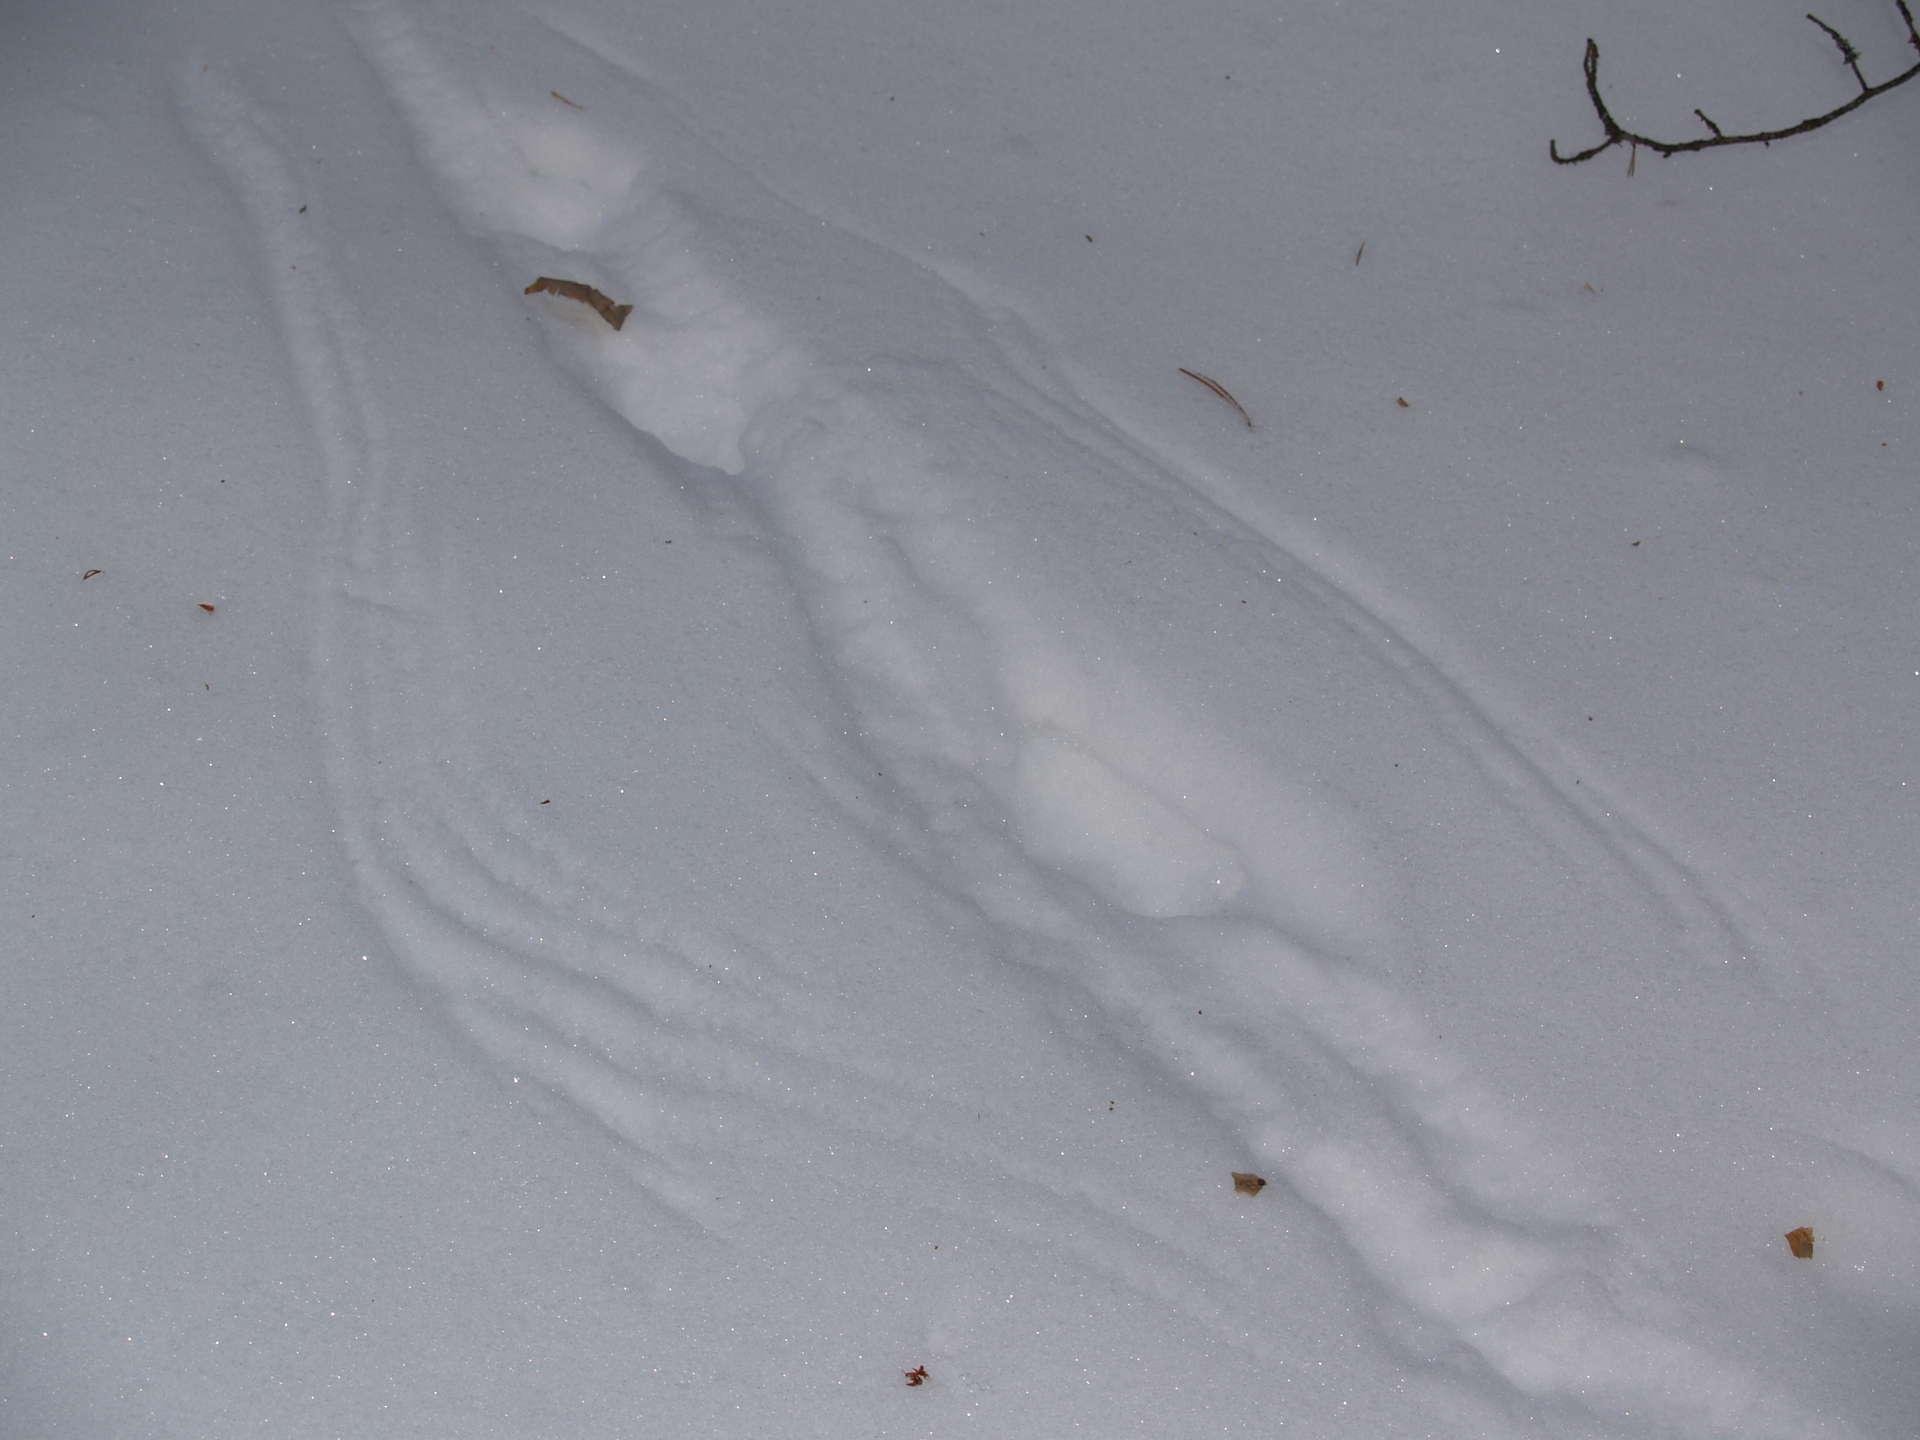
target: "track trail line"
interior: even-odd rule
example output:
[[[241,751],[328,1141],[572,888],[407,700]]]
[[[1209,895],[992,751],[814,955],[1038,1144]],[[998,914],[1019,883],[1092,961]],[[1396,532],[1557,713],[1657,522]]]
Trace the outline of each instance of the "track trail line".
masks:
[[[1222,960],[1222,922],[1188,918],[1181,884],[1147,895],[1126,866],[1086,871],[1094,896],[1060,886],[1057,863],[1037,867],[1015,847],[996,881],[967,876],[997,820],[1033,808],[1035,787],[987,694],[1022,703],[1006,692],[1006,667],[1045,628],[968,583],[992,564],[975,554],[938,499],[944,440],[902,431],[899,404],[948,386],[954,373],[893,358],[887,379],[866,387],[821,373],[717,276],[699,270],[700,224],[657,188],[642,156],[619,164],[599,222],[570,229],[567,242],[639,295],[637,345],[653,338],[703,357],[703,427],[690,427],[668,397],[638,394],[610,359],[568,344],[566,361],[637,426],[693,460],[737,470],[799,559],[798,584],[875,768],[892,775],[921,811],[924,863],[1011,933],[1026,933],[1033,962],[1057,973],[1110,973],[1091,987],[1106,1013],[1152,1031],[1171,1073],[1199,1055],[1182,1078],[1337,1226],[1374,1279],[1417,1313],[1446,1324],[1524,1393],[1595,1391],[1587,1357],[1603,1352],[1621,1360],[1603,1404],[1651,1404],[1682,1424],[1766,1423],[1746,1402],[1762,1386],[1671,1336],[1613,1315],[1603,1272],[1605,1206],[1529,1179],[1558,1169],[1390,994],[1268,925],[1247,925],[1237,964]],[[1684,914],[1688,877],[1666,877],[1657,845],[1623,840],[1513,744],[1468,690],[1372,608],[1266,533],[1255,534],[1331,621],[1445,715],[1495,789],[1532,791],[1529,820],[1631,869],[1660,903]],[[512,254],[555,240],[550,220],[515,203],[528,192],[515,176],[489,175],[475,157],[509,165],[554,145],[547,134],[495,125],[397,8],[367,6],[359,34],[458,205]],[[1164,486],[1167,468],[1104,417],[1031,383],[1034,344],[1005,345],[1009,321],[960,296],[975,333],[995,336],[1002,364],[977,368],[1034,442],[1124,463],[1137,486]],[[1057,720],[1095,699],[1056,673],[1047,743],[1066,742],[1071,762],[1045,771],[1059,805],[1149,811],[1135,743],[1101,743]],[[1180,924],[1202,932],[1189,957],[1244,991],[1255,973],[1274,977],[1242,1028],[1169,1021],[1186,1008],[1155,960]],[[1629,1360],[1662,1353],[1685,1364],[1687,1387],[1635,1383]],[[1317,1108],[1345,1116],[1364,1144],[1288,1120]],[[1265,1057],[1287,1032],[1308,1063],[1275,1066]],[[1301,1068],[1334,1087],[1334,1097],[1294,1093]],[[622,143],[603,134],[570,147],[606,156]],[[902,478],[895,457],[919,452],[924,469]],[[1147,947],[1135,940],[1141,919],[1163,923]]]
[[[698,1153],[651,1092],[594,1076],[596,1030],[616,1032],[608,1045],[660,1044],[655,1064],[673,1065],[674,1013],[689,1007],[705,937],[637,923],[590,925],[558,915],[549,898],[566,880],[454,780],[459,741],[434,697],[444,691],[444,598],[397,487],[387,421],[363,366],[370,342],[336,277],[319,227],[298,219],[301,197],[289,158],[295,148],[231,77],[196,61],[176,72],[175,99],[192,135],[225,177],[258,242],[288,356],[321,457],[326,506],[314,587],[313,663],[327,769],[344,846],[361,894],[415,984],[440,997],[447,1013],[496,1064],[547,1086],[578,1114],[618,1136],[645,1189],[682,1220],[703,1228],[710,1222],[685,1172]],[[606,956],[645,962],[618,966],[618,984],[601,972]],[[579,1048],[540,1043],[553,1030],[575,1037]]]
[[[1002,938],[1008,961],[1078,987],[1113,1027],[1147,1035],[1159,1066],[1335,1228],[1386,1301],[1465,1344],[1518,1399],[1651,1414],[1655,1424],[1758,1435],[1817,1434],[1772,1387],[1660,1326],[1658,1289],[1609,1271],[1611,1213],[1433,1037],[1408,1004],[1340,958],[1322,939],[1342,926],[1301,891],[1280,908],[1240,902],[1253,841],[1211,835],[1205,808],[1182,809],[1183,786],[1218,795],[1285,781],[1235,776],[1233,742],[1193,732],[1201,761],[1167,774],[1151,753],[1166,711],[1099,719],[1114,669],[1088,675],[1044,648],[1052,627],[1012,585],[981,584],[1004,563],[969,532],[963,477],[983,418],[1020,448],[1194,508],[1197,489],[1096,409],[1059,393],[1057,372],[1009,318],[914,265],[840,234],[833,243],[930,291],[945,330],[976,348],[960,363],[887,353],[873,367],[818,362],[704,261],[708,221],[665,190],[630,144],[577,115],[514,126],[469,96],[398,6],[358,5],[354,31],[467,219],[517,262],[563,247],[639,296],[631,334],[617,350],[595,332],[559,332],[560,360],[635,426],[690,462],[730,470],[783,541],[822,654],[830,660],[866,766],[891,776],[891,813],[913,816],[906,857]],[[449,744],[428,634],[442,613],[392,491],[379,412],[355,363],[359,337],[319,253],[285,226],[291,191],[265,121],[216,80],[185,82],[184,104],[247,207],[274,271],[302,244],[299,283],[277,282],[282,323],[327,459],[329,530],[318,656],[344,829],[364,893],[401,953],[497,1064],[523,1070],[623,1143],[660,1199],[695,1226],[718,1224],[690,1178],[704,1151],[688,1112],[703,1096],[661,1091],[691,1061],[738,1068],[705,1096],[749,1093],[764,1113],[834,1130],[874,1082],[807,1047],[766,1062],[735,1041],[688,1038],[700,984],[685,932],[587,920],[555,899],[578,886],[633,916],[619,885],[557,839],[533,852],[480,801],[440,779]],[[1208,519],[1259,546],[1317,608],[1302,610],[1441,713],[1496,791],[1520,790],[1529,822],[1627,868],[1686,925],[1688,877],[1563,793],[1466,688],[1379,613],[1272,536],[1211,502]],[[1027,1223],[1137,1289],[1231,1330],[1206,1293],[1231,1281],[1180,1236],[1177,1204],[1102,1205],[1090,1240],[1047,1212],[1065,1192],[1056,1173],[1002,1156],[933,1143],[928,1163],[990,1169]],[[822,1098],[812,1114],[783,1111],[760,1066],[786,1063]],[[980,407],[931,425],[939,396],[980,384]],[[1206,988],[1231,999],[1212,1020],[1186,1016],[1191,995]],[[1171,874],[1150,858],[1170,834],[1181,860]],[[577,202],[558,219],[542,203],[559,189]],[[499,173],[535,152],[548,173]],[[823,773],[858,808],[872,796]]]
[[[1026,319],[1022,307],[961,266],[902,251],[840,215],[825,215],[776,177],[754,172],[751,183],[825,231],[847,235],[950,290],[980,319],[979,335],[1002,363],[972,374],[997,388],[1007,403],[1036,416],[1145,484],[1171,486],[1221,529],[1253,539],[1271,556],[1276,574],[1312,593],[1329,621],[1347,629],[1361,651],[1388,668],[1427,705],[1486,778],[1491,796],[1577,864],[1598,851],[1670,912],[1682,948],[1703,964],[1756,977],[1775,991],[1792,981],[1788,964],[1761,936],[1775,930],[1724,894],[1649,823],[1576,750],[1536,726],[1524,705],[1509,699],[1448,640],[1352,556],[1330,554],[1330,545],[1269,505],[1247,502],[1237,487],[1208,475],[1213,466],[1179,454],[1090,398],[1093,389]],[[669,100],[651,70],[613,39],[549,6],[537,19],[582,54],[618,70],[724,165],[745,171],[679,104]],[[998,384],[998,370],[1019,383]]]
[[[231,77],[195,64],[177,76],[176,101],[197,141],[226,178],[259,244],[288,355],[320,451],[327,504],[315,588],[314,664],[330,785],[359,893],[410,976],[501,1075],[536,1083],[562,1108],[612,1140],[646,1191],[680,1222],[708,1234],[737,1228],[710,1196],[716,1130],[726,1133],[728,1161],[776,1141],[782,1152],[810,1134],[821,1156],[853,1149],[839,1182],[879,1190],[878,1202],[924,1208],[948,1175],[953,1194],[976,1193],[984,1177],[997,1193],[994,1224],[1029,1241],[1037,1236],[1141,1296],[1206,1324],[1220,1345],[1245,1350],[1250,1341],[1228,1298],[1246,1278],[1193,1240],[1179,1210],[1115,1202],[1112,1179],[1063,1177],[1057,1167],[912,1126],[874,1105],[880,1094],[930,1109],[947,1097],[903,1088],[900,1076],[812,1038],[840,1027],[832,1007],[739,933],[667,920],[540,827],[458,778],[474,770],[463,755],[457,678],[448,669],[453,606],[403,501],[386,419],[362,364],[371,344],[334,274],[318,227],[293,221],[301,201],[288,158],[295,148]],[[918,1158],[911,1188],[857,1161],[870,1148]],[[714,962],[755,975],[752,988],[715,989]]]
[[[1090,449],[1130,469],[1167,477],[1224,527],[1243,533],[1264,547],[1277,573],[1313,597],[1362,652],[1387,668],[1436,715],[1487,780],[1490,796],[1575,862],[1598,852],[1634,880],[1669,913],[1697,962],[1716,968],[1729,967],[1776,990],[1789,976],[1760,937],[1760,927],[1612,792],[1605,776],[1564,743],[1541,732],[1522,705],[1506,698],[1445,638],[1354,557],[1335,553],[1328,542],[1266,504],[1250,505],[1234,487],[1207,474],[1212,467],[1183,457],[1088,398],[1089,385],[1074,380],[1075,364],[1053,352],[1018,312],[963,272],[941,266],[940,277],[962,291],[990,322],[985,327],[1011,372],[1026,382],[1026,403]]]

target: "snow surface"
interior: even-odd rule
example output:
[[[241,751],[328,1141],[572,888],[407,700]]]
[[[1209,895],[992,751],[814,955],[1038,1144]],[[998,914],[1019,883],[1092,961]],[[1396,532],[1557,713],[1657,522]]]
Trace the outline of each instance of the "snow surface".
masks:
[[[1915,967],[1920,627],[1912,249],[1920,224],[1912,91],[1773,149],[1553,168],[1545,143],[1592,144],[1579,47],[1595,35],[1615,108],[1655,131],[1779,124],[1843,99],[1853,81],[1791,5],[1070,3],[225,0],[169,8],[99,0],[0,16],[6,424],[0,431],[5,948],[0,953],[0,1436],[1905,1437],[1920,1431],[1920,967]],[[1836,0],[1875,79],[1909,58],[1891,6]],[[635,304],[621,332],[570,299],[521,291],[546,273]],[[1256,428],[1179,370],[1228,386]]]

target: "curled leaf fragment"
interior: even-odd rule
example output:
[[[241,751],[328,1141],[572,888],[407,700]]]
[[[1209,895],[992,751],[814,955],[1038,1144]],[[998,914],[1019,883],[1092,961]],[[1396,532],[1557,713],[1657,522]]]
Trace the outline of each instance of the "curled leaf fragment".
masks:
[[[1785,1239],[1793,1256],[1800,1259],[1811,1259],[1814,1255],[1815,1236],[1812,1227],[1802,1226],[1786,1233]]]
[[[90,568],[84,572],[81,578],[84,581],[92,579],[100,574],[104,573],[102,569],[98,568]]]
[[[602,292],[581,282],[542,276],[525,288],[524,294],[551,293],[579,301],[596,310],[617,332],[634,307],[630,304],[617,304]]]
[[[1245,1172],[1231,1172],[1236,1193],[1252,1196],[1258,1194],[1268,1184],[1264,1178],[1256,1174]]]

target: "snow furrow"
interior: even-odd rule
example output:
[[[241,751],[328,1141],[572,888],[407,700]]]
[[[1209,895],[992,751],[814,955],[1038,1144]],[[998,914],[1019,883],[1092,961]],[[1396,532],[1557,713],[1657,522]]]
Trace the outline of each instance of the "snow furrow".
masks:
[[[821,234],[737,175],[689,173],[672,158],[671,118],[641,90],[623,113],[656,127],[647,143],[581,114],[484,100],[401,5],[357,5],[354,31],[466,224],[529,273],[564,269],[636,304],[620,333],[564,301],[534,300],[559,362],[649,442],[713,483],[735,486],[784,567],[850,733],[816,776],[899,842],[876,874],[908,874],[970,914],[996,988],[1084,1001],[1081,1025],[1145,1037],[1154,1087],[1205,1115],[1306,1219],[1339,1237],[1347,1280],[1409,1331],[1435,1326],[1500,1380],[1494,1403],[1580,1405],[1594,1418],[1743,1435],[1823,1434],[1778,1388],[1662,1325],[1660,1287],[1619,1269],[1615,1213],[1364,958],[1396,933],[1384,828],[1343,795],[1337,744],[1446,738],[1475,791],[1560,847],[1564,864],[1621,870],[1638,904],[1707,937],[1706,954],[1752,949],[1736,915],[1649,834],[1564,784],[1409,623],[1266,522],[1244,518],[1090,405],[1034,383],[1036,342],[1003,310],[847,233]],[[803,980],[746,1028],[700,1026],[696,964],[595,861],[496,813],[469,768],[434,641],[456,625],[420,577],[433,571],[391,491],[379,410],[354,367],[353,321],[312,244],[282,265],[288,190],[265,121],[213,81],[189,76],[185,103],[246,203],[273,264],[288,341],[327,458],[330,518],[322,663],[343,826],[367,899],[411,969],[490,1058],[619,1140],[662,1205],[710,1233],[732,1224],[704,1176],[727,1139],[811,1126],[825,1158],[811,1184],[852,1187],[885,1145],[989,1181],[1002,1204],[994,1222],[1227,1339],[1259,1292],[1182,1235],[1179,1195],[1159,1176],[1127,1204],[991,1143],[918,1137],[910,1117],[940,1108],[938,1084],[900,1085],[903,1051],[851,1065],[859,1018],[810,1006]],[[846,303],[837,333],[806,339],[754,275],[807,273]],[[1138,633],[1128,601],[1145,584],[1189,587],[1201,621],[1192,635]],[[1301,715],[1272,715],[1235,697],[1235,664],[1298,668]],[[1032,526],[1035,512],[1064,527],[1111,523],[1067,570]],[[733,268],[712,258],[743,234],[755,253]],[[1241,1343],[1268,1358],[1285,1344],[1264,1336]]]

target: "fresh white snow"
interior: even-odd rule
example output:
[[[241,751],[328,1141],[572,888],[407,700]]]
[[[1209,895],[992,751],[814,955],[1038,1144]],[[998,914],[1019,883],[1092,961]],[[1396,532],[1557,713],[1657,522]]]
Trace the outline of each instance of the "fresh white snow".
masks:
[[[1558,0],[1532,7],[1057,0],[669,6],[594,0],[230,0],[167,8],[92,0],[0,15],[0,395],[0,744],[0,1437],[580,1437],[1905,1437],[1920,1431],[1919,491],[1914,463],[1914,88],[1783,145],[1555,168],[1545,151],[1599,140],[1578,64],[1592,34],[1615,110],[1659,134],[1791,123],[1857,83],[1793,7]],[[1894,6],[1848,0],[1827,11],[1878,80],[1913,59]],[[538,275],[580,280],[635,308],[620,331],[571,298],[522,293]]]

